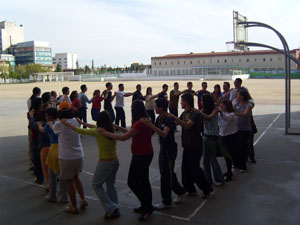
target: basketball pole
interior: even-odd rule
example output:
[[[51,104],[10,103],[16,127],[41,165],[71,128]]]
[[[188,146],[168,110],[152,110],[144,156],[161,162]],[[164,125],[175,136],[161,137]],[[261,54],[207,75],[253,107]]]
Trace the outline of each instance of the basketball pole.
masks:
[[[285,134],[290,134],[289,130],[290,128],[290,117],[291,95],[291,91],[290,62],[290,58],[300,66],[300,62],[295,58],[291,57],[288,45],[285,39],[280,32],[275,29],[269,25],[263,23],[257,22],[250,22],[238,21],[237,24],[240,25],[244,25],[246,29],[247,28],[252,27],[263,27],[271,30],[275,32],[281,41],[284,48],[284,50],[279,52],[283,53],[285,56],[285,90],[286,88],[285,95]],[[240,42],[237,44],[243,44],[247,46],[251,46],[264,47],[270,48],[274,50],[280,50],[276,48],[271,46],[256,43]]]

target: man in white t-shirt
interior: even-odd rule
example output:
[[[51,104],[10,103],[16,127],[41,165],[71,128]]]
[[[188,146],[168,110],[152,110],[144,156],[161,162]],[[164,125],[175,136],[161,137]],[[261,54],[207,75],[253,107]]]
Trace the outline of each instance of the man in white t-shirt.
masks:
[[[128,97],[134,94],[132,93],[125,93],[124,90],[124,83],[123,85],[122,83],[118,85],[119,89],[116,93],[115,91],[116,101],[115,107],[116,115],[115,123],[118,125],[119,125],[119,121],[121,120],[121,126],[124,128],[126,128],[126,120],[124,108],[124,97]]]
[[[58,105],[59,104],[63,101],[67,101],[68,102],[72,105],[72,103],[69,96],[70,91],[68,87],[63,87],[62,90],[63,95],[61,96],[60,97],[58,101]]]

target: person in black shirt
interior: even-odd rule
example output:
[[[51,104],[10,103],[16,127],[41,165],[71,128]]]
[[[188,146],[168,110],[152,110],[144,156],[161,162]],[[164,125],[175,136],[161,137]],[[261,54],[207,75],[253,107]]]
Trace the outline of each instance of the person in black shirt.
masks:
[[[112,102],[114,99],[115,97],[115,93],[113,96],[111,91],[113,87],[112,83],[108,82],[107,84],[106,82],[106,88],[107,88],[102,94],[103,97],[104,95],[104,110],[108,112],[111,118],[111,121],[114,122],[115,118],[115,114],[113,109],[111,101]]]
[[[168,89],[168,85],[167,84],[163,84],[162,89],[162,93],[161,91],[158,95],[158,99],[162,99],[161,98],[168,100],[168,94],[167,93]]]
[[[142,88],[140,84],[139,83],[136,87],[136,91],[133,93],[132,102],[134,102],[136,100],[140,100],[144,101],[145,99],[146,98],[142,95],[141,90]]]
[[[208,183],[206,179],[203,171],[200,166],[200,162],[202,154],[202,140],[201,133],[203,129],[203,120],[202,116],[199,111],[194,108],[194,99],[192,94],[186,94],[181,97],[181,104],[184,111],[179,118],[178,118],[172,114],[168,114],[175,119],[176,123],[182,126],[182,147],[184,148],[183,152],[182,161],[182,182],[185,188],[189,193],[189,195],[193,196],[197,195],[196,189],[194,183],[203,191],[203,198],[205,198],[213,191],[212,187]]]
[[[143,122],[159,135],[160,145],[159,161],[159,165],[161,176],[161,194],[163,201],[155,205],[154,204],[154,208],[159,210],[173,207],[172,206],[172,189],[179,197],[175,199],[175,203],[181,203],[182,199],[188,195],[187,191],[181,186],[177,179],[174,169],[175,162],[177,155],[177,144],[175,141],[174,133],[176,128],[176,124],[173,118],[169,117],[167,112],[168,106],[168,101],[162,98],[155,101],[155,111],[159,115],[156,120],[156,126],[148,119],[143,119]]]

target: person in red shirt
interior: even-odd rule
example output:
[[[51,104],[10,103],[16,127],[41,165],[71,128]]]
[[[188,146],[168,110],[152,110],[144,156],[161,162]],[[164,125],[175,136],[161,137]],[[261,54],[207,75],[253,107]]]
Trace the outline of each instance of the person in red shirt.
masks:
[[[117,129],[125,133],[123,134],[117,134],[109,132],[102,128],[99,128],[99,132],[104,135],[117,140],[124,141],[132,137],[132,142],[131,146],[132,158],[129,171],[128,178],[128,186],[137,197],[141,203],[141,207],[133,209],[137,213],[142,213],[138,220],[142,221],[146,220],[153,212],[152,197],[152,192],[150,183],[149,178],[149,167],[153,158],[153,148],[152,144],[151,139],[153,133],[151,128],[148,127],[140,120],[144,118],[148,118],[145,108],[144,103],[140,100],[135,100],[132,105],[132,126],[130,130],[115,125],[116,129]]]
[[[101,109],[101,102],[102,102],[104,98],[102,97],[100,97],[100,92],[101,94],[100,90],[95,90],[93,94],[92,108],[91,111],[92,120],[96,121],[98,120],[98,116]]]
[[[72,108],[74,112],[77,117],[80,117],[80,112],[79,107],[80,109],[81,105],[80,101],[78,97],[78,93],[75,89],[75,91],[72,91],[70,97],[70,99],[72,103]]]

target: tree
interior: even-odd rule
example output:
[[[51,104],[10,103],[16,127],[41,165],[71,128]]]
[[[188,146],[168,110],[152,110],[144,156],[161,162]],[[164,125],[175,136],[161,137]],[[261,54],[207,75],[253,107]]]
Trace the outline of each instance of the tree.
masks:
[[[26,70],[26,65],[17,65],[15,69],[15,73],[17,73],[13,76],[17,76],[16,77],[25,79],[29,77],[29,75]]]
[[[0,67],[0,76],[4,78],[4,82],[6,83],[6,81],[9,75],[9,64],[5,63],[2,64],[1,62]]]
[[[91,69],[87,66],[89,65],[85,65],[84,70],[85,75],[86,74],[90,74],[91,73]]]
[[[91,69],[93,73],[94,71],[94,60],[92,60],[92,66]]]
[[[62,66],[58,63],[56,66],[55,72],[62,72]]]

